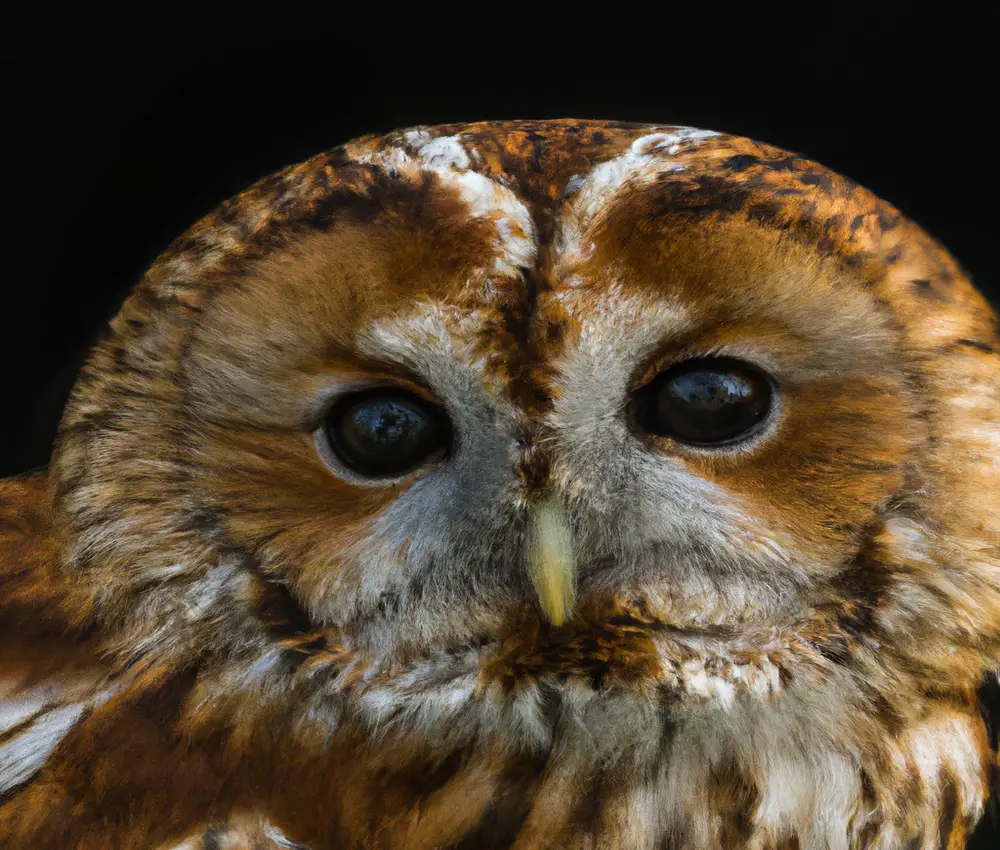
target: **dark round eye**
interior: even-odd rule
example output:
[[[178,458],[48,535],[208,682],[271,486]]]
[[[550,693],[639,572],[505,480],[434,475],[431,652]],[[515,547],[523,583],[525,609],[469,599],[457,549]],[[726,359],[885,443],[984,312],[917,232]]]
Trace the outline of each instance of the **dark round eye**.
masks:
[[[766,417],[771,407],[772,393],[770,381],[755,368],[744,362],[728,358],[704,358],[684,362],[664,371],[638,393],[638,419],[640,426],[651,433],[691,444],[715,445],[733,442],[750,435]]]
[[[331,447],[340,460],[353,471],[368,477],[395,477],[414,470],[434,455],[445,452],[450,443],[450,430],[447,419],[440,409],[410,393],[393,388],[379,388],[346,396],[336,403],[327,417],[325,431]]]

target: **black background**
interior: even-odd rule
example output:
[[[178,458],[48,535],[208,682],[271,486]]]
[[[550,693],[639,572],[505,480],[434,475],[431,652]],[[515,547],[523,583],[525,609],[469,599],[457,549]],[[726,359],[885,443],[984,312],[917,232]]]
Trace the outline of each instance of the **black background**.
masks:
[[[44,465],[74,376],[100,329],[157,254],[198,217],[257,178],[357,135],[420,123],[509,118],[589,117],[689,125],[746,135],[805,154],[855,179],[900,208],[946,244],[995,304],[999,299],[996,266],[997,138],[987,129],[997,113],[997,4],[935,3],[923,18],[908,7],[801,4],[786,10],[756,5],[705,5],[704,11],[670,4],[661,20],[637,6],[607,7],[586,21],[540,23],[533,7],[397,9],[382,5],[350,15],[289,10],[210,19],[203,8],[142,11],[145,18],[74,16],[39,7],[28,22],[5,32],[5,100],[5,272],[0,329],[4,439],[0,443],[0,476]]]
[[[682,124],[742,134],[802,153],[851,177],[899,207],[947,245],[990,297],[998,298],[994,246],[997,150],[987,126],[996,116],[998,43],[996,4],[943,4],[923,20],[879,7],[838,11],[817,6],[814,15],[754,11],[748,6],[710,6],[703,17],[630,18],[616,26],[607,12],[588,25],[521,26],[500,17],[474,27],[438,10],[436,17],[411,13],[316,17],[298,12],[260,20],[207,17],[202,9],[133,23],[118,16],[47,19],[43,9],[31,25],[6,32],[11,91],[5,119],[7,225],[2,232],[7,255],[1,323],[3,424],[11,435],[0,442],[0,476],[44,465],[75,374],[98,332],[157,253],[199,217],[261,176],[355,136],[420,123],[506,118],[585,117]]]

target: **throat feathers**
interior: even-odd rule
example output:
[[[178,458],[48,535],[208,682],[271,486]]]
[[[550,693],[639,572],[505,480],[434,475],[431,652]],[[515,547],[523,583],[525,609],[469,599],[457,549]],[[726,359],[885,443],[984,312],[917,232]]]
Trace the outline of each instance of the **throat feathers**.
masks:
[[[532,506],[531,525],[527,539],[527,554],[531,577],[542,612],[549,621],[557,626],[561,626],[571,614],[575,601],[576,586],[575,565],[572,547],[572,533],[567,512],[562,503],[551,496]]]

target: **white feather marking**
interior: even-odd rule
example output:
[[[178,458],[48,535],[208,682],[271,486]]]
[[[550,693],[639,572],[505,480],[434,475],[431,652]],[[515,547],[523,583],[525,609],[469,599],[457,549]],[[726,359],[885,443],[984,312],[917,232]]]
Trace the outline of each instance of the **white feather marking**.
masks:
[[[80,717],[86,706],[82,703],[74,703],[63,707],[55,708],[42,714],[24,731],[0,747],[0,794],[28,779],[43,766],[51,753]]]
[[[434,138],[426,131],[412,131],[404,134],[404,138],[418,153],[418,157],[429,169],[453,169],[464,170],[470,167],[470,158],[457,135]]]
[[[0,701],[0,733],[5,732],[28,718],[43,708],[52,698],[51,689],[36,687],[11,698]],[[0,685],[0,695],[4,687]]]
[[[567,181],[566,192],[573,197],[567,211],[557,224],[555,244],[563,260],[570,263],[585,259],[594,247],[585,237],[592,225],[609,208],[612,201],[626,185],[646,185],[663,172],[684,171],[684,164],[669,159],[685,148],[699,144],[703,140],[720,134],[713,131],[681,127],[667,133],[652,133],[636,139],[625,153],[597,165],[586,176],[575,175]]]
[[[404,146],[377,153],[364,152],[359,155],[359,161],[390,167],[413,182],[418,182],[421,172],[434,174],[442,185],[453,190],[468,207],[471,217],[490,220],[495,229],[494,247],[496,251],[493,266],[488,272],[510,279],[521,274],[522,269],[532,266],[537,255],[537,243],[534,223],[528,210],[513,191],[470,168],[471,160],[459,135],[434,138],[425,130],[412,130],[403,135]]]
[[[977,745],[975,732],[969,719],[958,714],[943,714],[911,730],[904,738],[904,745],[909,751],[913,764],[928,786],[939,789],[943,770],[947,768],[958,781],[961,800],[964,810],[977,816],[981,814],[983,790],[982,783],[981,757]]]
[[[266,836],[280,846],[290,848],[298,848],[301,846],[287,837],[276,827],[269,825],[264,830]]]

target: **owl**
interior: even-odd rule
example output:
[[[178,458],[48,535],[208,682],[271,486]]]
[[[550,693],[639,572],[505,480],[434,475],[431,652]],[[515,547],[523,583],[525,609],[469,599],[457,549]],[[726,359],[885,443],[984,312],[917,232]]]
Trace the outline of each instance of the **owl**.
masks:
[[[946,250],[887,203],[811,160],[742,137],[684,127],[557,119],[422,127],[358,139],[264,179],[193,226],[154,263],[97,343],[69,398],[48,470],[0,483],[0,845],[4,848],[406,848],[603,848],[705,850],[961,848],[986,810],[997,760],[976,696],[1000,665],[1000,342],[996,317]]]

